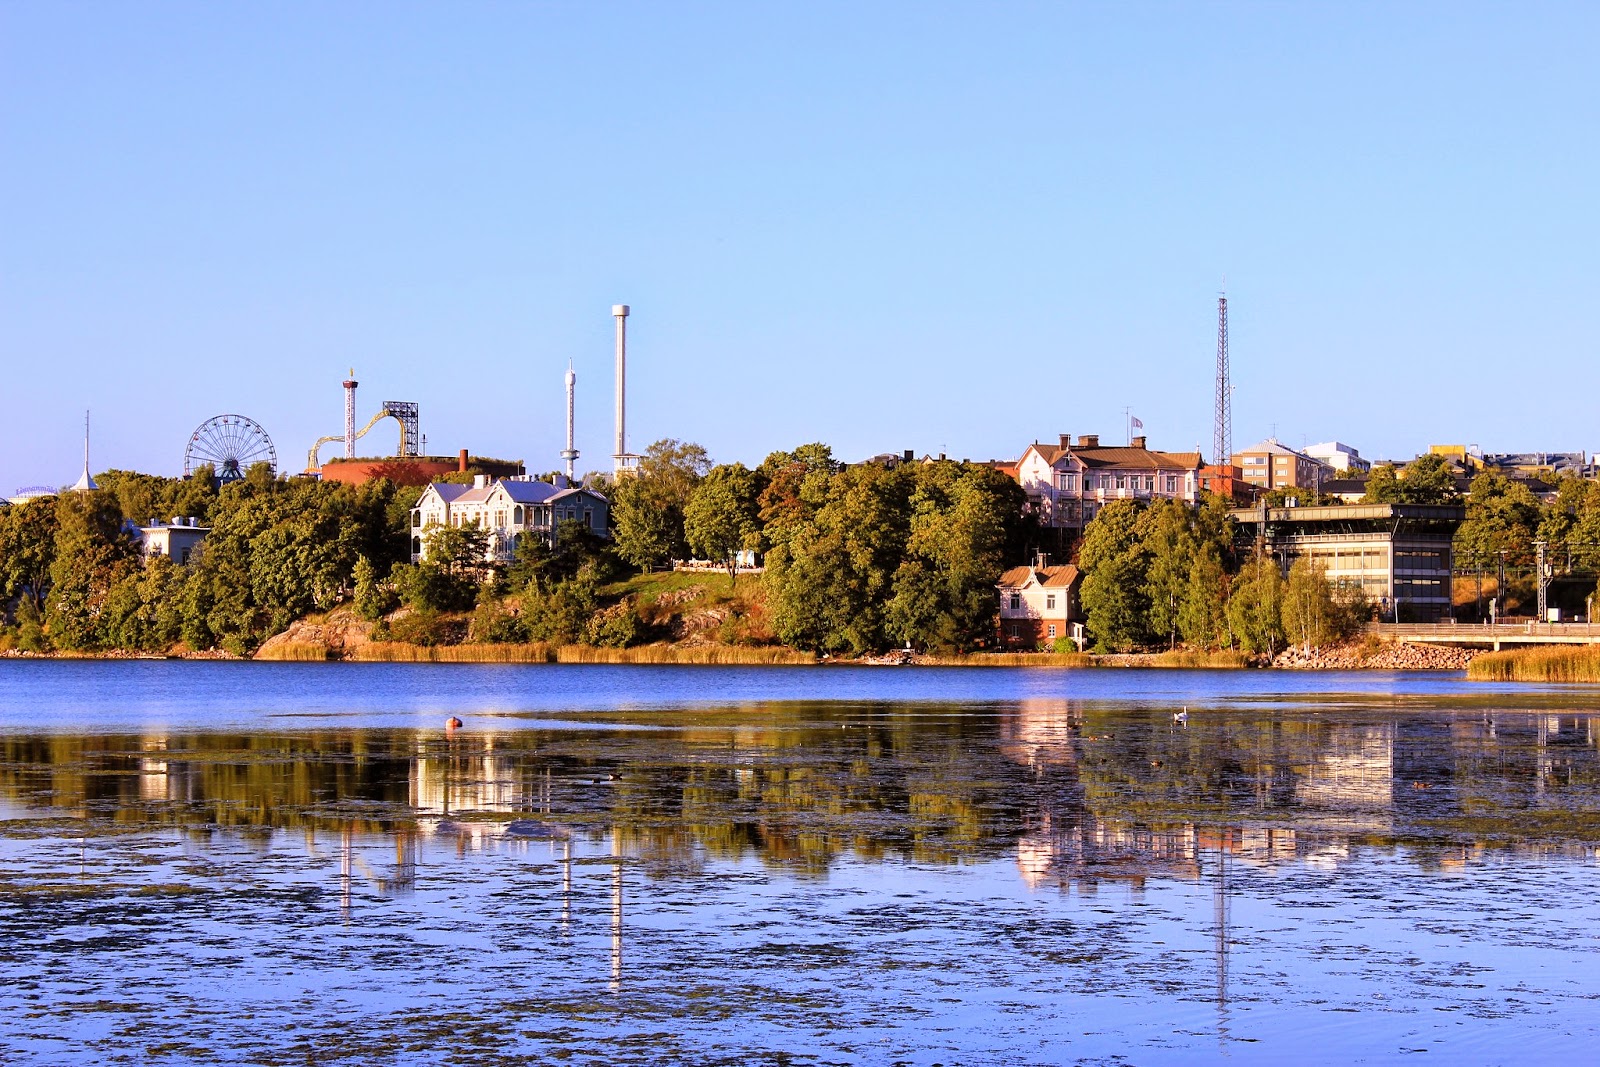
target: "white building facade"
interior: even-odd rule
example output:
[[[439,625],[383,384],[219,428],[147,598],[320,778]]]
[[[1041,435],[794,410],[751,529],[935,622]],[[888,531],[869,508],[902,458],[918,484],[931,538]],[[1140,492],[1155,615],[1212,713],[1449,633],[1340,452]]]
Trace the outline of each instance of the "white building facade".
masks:
[[[1121,499],[1149,500],[1172,499],[1192,505],[1199,500],[1201,453],[1169,453],[1147,449],[1145,436],[1135,437],[1129,446],[1101,446],[1097,435],[1080,435],[1075,445],[1068,435],[1061,435],[1058,445],[1032,443],[1018,462],[1016,477],[1026,492],[1030,506],[1045,527],[1077,534],[1106,503]]]
[[[561,522],[578,521],[596,536],[608,536],[608,499],[593,490],[581,487],[563,487],[525,477],[492,481],[480,474],[471,486],[446,483],[432,483],[423,492],[411,514],[411,561],[426,561],[428,530],[438,527],[475,527],[488,533],[485,563],[510,563],[521,540],[534,535],[551,544]]]

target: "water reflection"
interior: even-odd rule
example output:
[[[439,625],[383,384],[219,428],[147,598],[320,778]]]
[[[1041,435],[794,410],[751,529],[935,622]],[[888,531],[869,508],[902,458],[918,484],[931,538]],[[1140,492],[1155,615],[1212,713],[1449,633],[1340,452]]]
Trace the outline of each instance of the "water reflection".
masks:
[[[1360,843],[1492,847],[1594,839],[1600,778],[1594,717],[1508,710],[1477,713],[1197,714],[1178,724],[1167,707],[1109,707],[1068,700],[1033,700],[988,707],[764,705],[692,716],[677,729],[652,731],[524,729],[443,736],[424,731],[358,730],[271,734],[62,735],[0,738],[0,801],[9,807],[121,824],[275,828],[393,835],[396,859],[385,875],[355,874],[402,890],[414,877],[418,836],[448,841],[459,855],[497,841],[510,820],[604,834],[650,878],[700,871],[709,859],[751,856],[802,877],[823,877],[841,855],[959,864],[1010,852],[1025,884],[1091,892],[1103,881],[1139,888],[1147,878],[1197,879],[1208,846],[1244,863],[1300,862],[1335,867]]]
[[[586,1062],[747,1061],[750,1048],[849,1061],[930,1061],[916,1041],[941,1040],[943,1062],[1027,1062],[1046,1046],[1067,1059],[1107,1059],[1138,1046],[1138,1062],[1184,1061],[1173,1049],[1289,1058],[1332,1011],[1362,1014],[1329,1058],[1394,1058],[1396,1047],[1358,1043],[1489,1018],[1514,1051],[1553,1031],[1532,1005],[1558,1004],[1573,1019],[1589,1004],[1600,770],[1593,717],[1568,710],[1430,706],[1193,707],[1182,722],[1168,703],[1039,699],[963,705],[775,703],[697,711],[593,714],[582,731],[481,719],[455,735],[412,729],[165,732],[0,737],[0,934],[19,949],[0,967],[40,1042],[67,1040],[94,1016],[60,1009],[73,1000],[118,1005],[119,1023],[186,1035],[198,1059],[243,1060],[286,1051],[259,1027],[228,1045],[192,972],[259,991],[262,1019],[317,1031],[350,1062],[402,1062],[417,1049],[459,1048],[462,1056],[592,1053]],[[0,1056],[69,1061],[67,1047],[0,1035]],[[1373,1024],[1374,991],[1395,989],[1412,1003]],[[1262,1005],[1296,1020],[1274,1033]],[[1533,1013],[1508,1031],[1507,1012]]]

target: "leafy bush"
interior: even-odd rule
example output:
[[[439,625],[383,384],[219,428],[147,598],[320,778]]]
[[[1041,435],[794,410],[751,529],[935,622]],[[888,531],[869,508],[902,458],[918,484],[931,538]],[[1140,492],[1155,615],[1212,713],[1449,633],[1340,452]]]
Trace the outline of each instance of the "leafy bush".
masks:
[[[641,628],[640,619],[631,601],[625,600],[592,615],[588,622],[586,635],[589,644],[601,647],[623,648],[637,642]]]

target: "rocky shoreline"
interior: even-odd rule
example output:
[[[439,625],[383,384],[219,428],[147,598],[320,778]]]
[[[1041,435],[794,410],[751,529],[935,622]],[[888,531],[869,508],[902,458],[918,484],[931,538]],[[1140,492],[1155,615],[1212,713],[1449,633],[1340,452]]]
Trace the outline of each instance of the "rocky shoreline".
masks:
[[[1271,666],[1278,669],[1307,670],[1466,670],[1470,661],[1483,650],[1444,646],[1387,642],[1379,645],[1357,644],[1304,651],[1299,646],[1288,649],[1273,659]]]

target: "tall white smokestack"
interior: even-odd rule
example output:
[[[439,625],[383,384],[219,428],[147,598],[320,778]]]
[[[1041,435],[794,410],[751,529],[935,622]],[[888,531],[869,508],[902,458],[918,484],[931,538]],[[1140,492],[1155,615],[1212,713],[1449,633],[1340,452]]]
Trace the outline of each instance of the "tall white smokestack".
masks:
[[[616,321],[616,439],[614,458],[614,471],[619,474],[629,466],[625,434],[625,394],[626,320],[630,310],[626,304],[613,305],[612,313]]]
[[[345,418],[344,441],[345,458],[355,458],[355,396],[358,383],[353,377],[353,368],[351,368],[349,378],[342,383],[345,391]]]
[[[565,375],[566,391],[566,447],[561,454],[565,464],[565,472],[568,482],[572,483],[575,478],[575,462],[580,455],[575,446],[574,428],[575,416],[575,388],[576,376],[569,360],[569,368]]]

